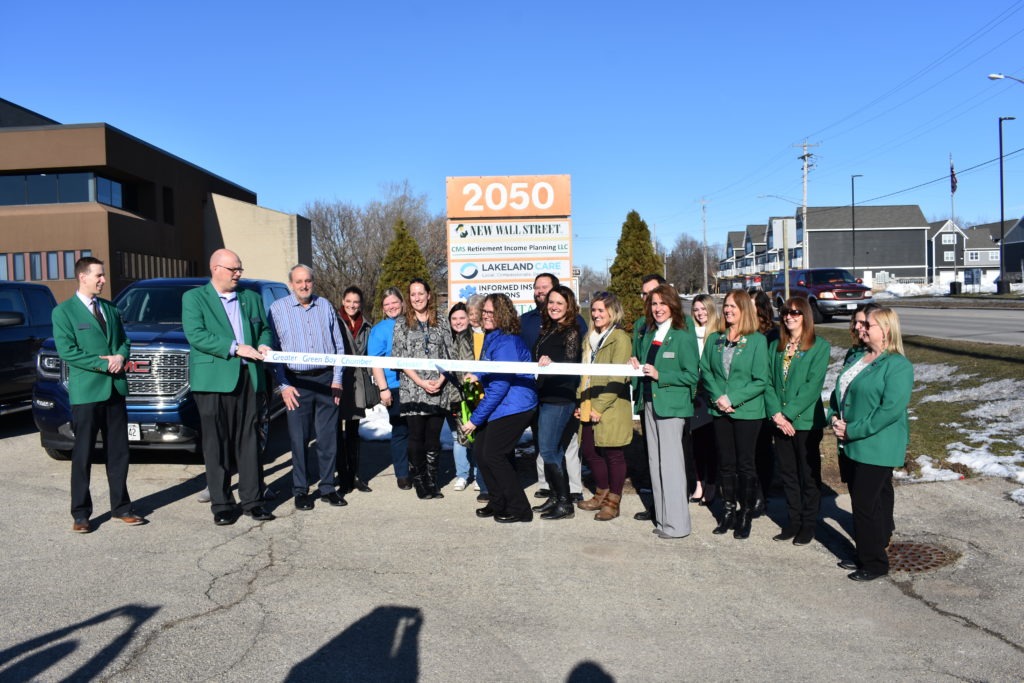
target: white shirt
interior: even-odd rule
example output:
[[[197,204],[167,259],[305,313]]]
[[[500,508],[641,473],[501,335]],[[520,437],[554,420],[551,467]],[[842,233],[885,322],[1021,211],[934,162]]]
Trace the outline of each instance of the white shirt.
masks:
[[[76,295],[78,298],[85,306],[89,312],[89,314],[95,316],[94,310],[99,310],[100,314],[106,322],[106,316],[102,306],[98,306],[98,298],[94,297],[90,298],[82,294],[81,291],[76,291]],[[95,309],[94,306],[94,301],[95,303]]]

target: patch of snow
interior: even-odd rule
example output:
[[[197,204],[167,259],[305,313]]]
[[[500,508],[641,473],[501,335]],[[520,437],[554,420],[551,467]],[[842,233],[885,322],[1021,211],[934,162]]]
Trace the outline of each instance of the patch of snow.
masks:
[[[1014,501],[1021,505],[1024,505],[1024,487],[1019,489],[1015,490],[1010,493],[1010,498]]]
[[[875,292],[873,296],[877,299],[887,299],[918,296],[931,296],[936,297],[949,295],[949,282],[945,283],[917,284],[889,283],[884,291]],[[990,281],[977,285],[964,285],[964,293],[995,293],[996,289],[995,283]],[[1024,292],[1024,284],[1016,283],[1011,283],[1011,292]]]
[[[974,377],[974,374],[961,374],[959,367],[945,363],[920,363],[914,365],[914,378],[916,383],[926,384],[938,382],[949,384],[956,384],[966,379]]]
[[[923,397],[920,402],[924,403],[933,402],[961,402],[970,401],[974,402],[989,401],[1000,399],[1013,399],[1024,395],[1024,381],[1009,379],[988,382],[979,386],[951,390]]]
[[[935,467],[933,459],[926,455],[920,455],[915,460],[920,467],[920,474],[916,476],[912,476],[904,472],[899,472],[899,478],[909,483],[914,483],[957,480],[965,478],[960,473],[950,470]]]

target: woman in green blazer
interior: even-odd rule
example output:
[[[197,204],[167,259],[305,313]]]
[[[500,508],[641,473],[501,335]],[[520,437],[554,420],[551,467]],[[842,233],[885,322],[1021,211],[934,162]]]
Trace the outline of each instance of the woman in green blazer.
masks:
[[[723,534],[734,528],[734,538],[744,539],[749,536],[758,485],[755,467],[755,452],[757,439],[766,414],[764,396],[769,374],[767,344],[764,336],[758,332],[757,315],[749,295],[744,290],[732,290],[726,295],[723,307],[723,323],[719,331],[710,335],[701,358],[700,369],[714,422],[719,464],[720,493],[724,504],[724,515],[712,533]]]
[[[830,400],[829,420],[839,442],[841,465],[846,470],[854,521],[854,538],[858,556],[856,562],[839,562],[841,569],[856,569],[848,577],[857,581],[869,581],[888,574],[887,546],[894,528],[893,511],[892,469],[904,465],[909,438],[907,411],[913,388],[914,376],[912,364],[904,355],[898,316],[891,308],[879,307],[868,314],[861,328],[861,336],[866,342],[866,351],[844,366]]]
[[[636,411],[642,414],[655,510],[655,534],[664,539],[683,538],[691,533],[691,525],[687,497],[688,493],[683,441],[687,420],[694,416],[693,399],[697,383],[700,358],[693,324],[689,324],[682,309],[678,293],[671,285],[662,284],[650,293],[645,303],[646,322],[644,335],[638,344],[637,356],[629,359],[634,368],[642,368],[643,374],[636,396]]]
[[[623,376],[605,376],[594,374],[582,377],[578,393],[580,405],[575,414],[580,420],[580,445],[594,478],[596,491],[593,497],[576,505],[583,510],[599,510],[594,517],[599,521],[607,521],[619,516],[619,505],[626,475],[624,449],[632,440],[633,432],[629,379]],[[607,292],[595,296],[591,303],[592,327],[583,342],[582,363],[594,365],[594,373],[599,372],[601,364],[627,364],[632,354],[632,343],[628,334],[618,327],[623,317],[622,307],[616,296]]]
[[[788,506],[788,523],[773,539],[777,541],[793,540],[794,545],[807,545],[813,540],[820,502],[821,470],[820,443],[826,422],[821,395],[825,377],[830,360],[830,343],[815,334],[811,308],[805,297],[791,297],[784,305],[780,313],[782,323],[778,342],[770,348],[770,385],[765,394],[767,412],[773,424],[776,459]]]

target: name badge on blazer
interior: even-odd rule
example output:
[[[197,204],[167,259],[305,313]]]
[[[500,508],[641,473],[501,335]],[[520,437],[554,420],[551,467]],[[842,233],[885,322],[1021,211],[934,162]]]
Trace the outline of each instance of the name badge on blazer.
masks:
[[[663,358],[675,358],[675,352],[668,351],[663,354]]]
[[[78,324],[75,329],[82,330],[87,330],[92,329],[92,325],[90,324]]]

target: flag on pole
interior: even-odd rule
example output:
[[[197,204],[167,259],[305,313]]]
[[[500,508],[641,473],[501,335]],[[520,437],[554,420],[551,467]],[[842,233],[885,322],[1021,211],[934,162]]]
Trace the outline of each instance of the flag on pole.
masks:
[[[951,194],[955,194],[958,184],[953,162],[952,157],[950,160],[950,174],[951,190]]]

